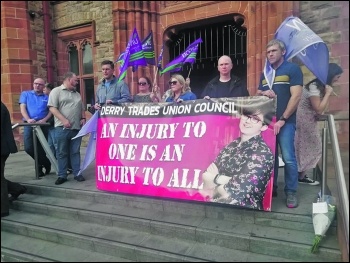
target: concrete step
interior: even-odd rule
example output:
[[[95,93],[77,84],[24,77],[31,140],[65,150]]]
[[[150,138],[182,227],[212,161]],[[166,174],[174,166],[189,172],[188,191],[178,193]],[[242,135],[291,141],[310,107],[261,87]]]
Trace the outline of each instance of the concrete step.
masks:
[[[95,262],[133,262],[127,259],[89,251],[82,249],[41,239],[34,238],[9,232],[1,231],[1,248],[2,262],[58,262],[84,262],[88,261]]]
[[[115,193],[110,193],[99,191],[69,189],[47,186],[27,185],[28,193],[38,196],[38,200],[40,200],[39,196],[54,197],[53,204],[56,200],[56,197],[63,198],[66,200],[72,200],[89,202],[88,210],[93,208],[97,211],[105,205],[112,205],[108,212],[114,211],[119,214],[129,216],[133,216],[134,208],[139,214],[141,210],[145,217],[149,216],[150,220],[156,217],[163,219],[161,216],[171,214],[170,218],[181,215],[186,217],[191,216],[201,218],[207,218],[233,221],[238,222],[253,223],[258,225],[310,232],[314,233],[311,214],[296,214],[289,209],[290,213],[256,211],[242,208],[218,204],[191,202],[187,201],[159,199],[156,198],[133,196]],[[336,219],[327,233],[336,234]],[[84,203],[73,202],[72,208],[85,208]],[[44,204],[47,199],[42,199]],[[27,194],[22,197],[27,198]],[[181,221],[175,223],[181,224]],[[32,201],[37,203],[37,200]]]
[[[283,262],[290,261],[283,258],[246,252],[238,250],[230,249],[219,246],[171,238],[167,238],[138,231],[132,231],[123,229],[116,227],[109,227],[102,224],[95,224],[78,222],[66,219],[53,218],[53,217],[11,210],[11,215],[1,222],[2,233],[12,233],[18,235],[23,235],[30,238],[62,244],[82,250],[134,261],[140,261],[144,262],[148,261],[165,262],[172,261],[177,262],[181,261],[198,262],[216,261],[223,262],[231,261],[242,262],[264,261]],[[14,242],[8,244],[10,238],[2,240],[2,246],[16,246]],[[88,257],[81,261],[92,262]],[[48,251],[46,254],[48,259],[50,254]],[[65,253],[64,249],[60,253]],[[32,251],[34,255],[36,251]]]
[[[134,238],[128,238],[126,244],[132,247],[136,245],[135,251],[140,249],[140,245],[136,242],[145,239],[149,235],[151,240],[164,243],[166,253],[177,255],[178,251],[173,249],[179,247],[178,243],[172,244],[175,239],[181,244],[194,249],[193,253],[188,255],[193,260],[205,260],[209,259],[218,261],[209,256],[197,258],[195,252],[204,245],[214,247],[216,252],[222,249],[234,251],[248,255],[278,257],[278,258],[301,261],[340,261],[340,253],[337,247],[336,235],[329,233],[321,245],[320,253],[315,255],[309,252],[314,235],[311,219],[307,216],[237,209],[230,207],[195,204],[150,198],[114,194],[97,191],[75,190],[60,188],[27,185],[29,194],[23,195],[11,205],[16,210],[3,220],[2,224],[7,230],[28,227],[39,228],[42,233],[47,228],[53,228],[64,233],[74,233],[74,238],[79,240],[80,236],[89,233],[99,233],[101,225],[109,229],[108,235],[115,233],[114,237],[119,237],[111,241],[119,245],[120,237],[127,237],[131,235]],[[64,229],[60,228],[61,223],[56,227],[46,223],[52,221],[67,221]],[[164,261],[171,261],[172,256],[163,255]],[[152,253],[148,250],[147,255],[152,258]],[[140,261],[136,258],[128,258],[131,260]],[[151,249],[160,250],[157,246]],[[26,229],[25,233],[33,231]],[[46,218],[41,224],[42,218]],[[78,226],[76,230],[74,226]]]

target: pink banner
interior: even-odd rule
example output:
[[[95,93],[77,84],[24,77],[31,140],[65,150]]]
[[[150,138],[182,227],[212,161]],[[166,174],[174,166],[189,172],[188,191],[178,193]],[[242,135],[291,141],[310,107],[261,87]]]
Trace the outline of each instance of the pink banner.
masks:
[[[259,97],[236,98],[212,100],[200,100],[188,101],[176,104],[168,103],[153,104],[129,103],[122,106],[104,106],[101,110],[97,127],[96,168],[96,180],[98,189],[107,191],[206,202],[215,202],[236,205],[248,208],[270,211],[271,205],[273,166],[273,158],[275,150],[275,138],[272,127],[275,120],[275,101],[263,96]],[[262,108],[267,109],[271,120],[267,122]]]

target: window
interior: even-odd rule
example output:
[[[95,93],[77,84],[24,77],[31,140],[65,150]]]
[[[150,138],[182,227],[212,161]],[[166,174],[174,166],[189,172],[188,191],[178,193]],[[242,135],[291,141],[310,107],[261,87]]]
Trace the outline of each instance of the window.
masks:
[[[94,103],[94,84],[93,65],[92,48],[89,39],[85,39],[83,40],[71,41],[67,47],[68,58],[69,64],[69,71],[73,72],[77,75],[79,82],[77,86],[77,90],[81,95],[86,108]]]
[[[56,50],[58,57],[58,78],[62,77],[67,71],[74,72],[77,76],[79,81],[76,88],[81,95],[86,108],[94,103],[95,98],[94,85],[93,55],[93,49],[96,44],[94,41],[94,22],[80,25],[70,28],[64,28],[56,31],[56,40],[53,42],[56,43]]]

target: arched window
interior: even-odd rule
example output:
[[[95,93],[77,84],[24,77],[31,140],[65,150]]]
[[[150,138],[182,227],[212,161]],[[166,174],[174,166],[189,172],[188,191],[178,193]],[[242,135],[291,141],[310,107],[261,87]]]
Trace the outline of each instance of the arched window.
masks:
[[[90,23],[77,26],[76,28],[71,28],[61,29],[56,31],[57,35],[56,47],[58,54],[58,76],[59,78],[64,75],[67,71],[71,71],[77,75],[79,81],[76,87],[77,91],[81,94],[86,110],[90,105],[94,104],[95,97],[94,86],[94,70],[93,65],[94,55],[94,48],[97,42],[94,42],[94,23]]]

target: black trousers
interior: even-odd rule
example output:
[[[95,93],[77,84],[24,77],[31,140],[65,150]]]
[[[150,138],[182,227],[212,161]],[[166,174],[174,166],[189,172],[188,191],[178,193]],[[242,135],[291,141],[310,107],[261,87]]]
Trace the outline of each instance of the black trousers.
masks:
[[[8,188],[7,181],[4,176],[5,163],[9,155],[1,155],[1,215],[10,213],[9,212],[9,207],[8,192]]]
[[[5,163],[9,155],[2,155],[1,158],[1,214],[8,214],[9,212],[9,201],[8,194],[10,194],[14,196],[18,196],[19,194],[23,193],[23,189],[26,188],[20,184],[16,182],[12,182],[6,179],[4,175],[5,165]]]

